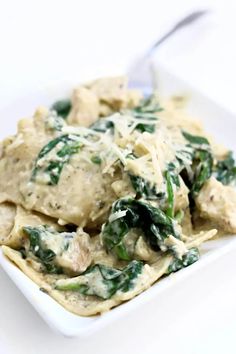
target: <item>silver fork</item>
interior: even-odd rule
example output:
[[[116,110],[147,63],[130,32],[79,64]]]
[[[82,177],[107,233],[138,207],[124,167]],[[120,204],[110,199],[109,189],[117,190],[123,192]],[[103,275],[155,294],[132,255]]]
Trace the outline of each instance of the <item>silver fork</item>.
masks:
[[[133,64],[128,71],[129,85],[130,88],[139,88],[143,90],[147,94],[151,92],[156,88],[155,85],[153,72],[153,68],[151,60],[152,56],[158,47],[164,42],[171,36],[184,27],[189,25],[196,21],[204,15],[210,11],[206,10],[202,10],[200,11],[196,11],[188,15],[179,21],[166,33],[153,44],[146,52],[146,53]]]

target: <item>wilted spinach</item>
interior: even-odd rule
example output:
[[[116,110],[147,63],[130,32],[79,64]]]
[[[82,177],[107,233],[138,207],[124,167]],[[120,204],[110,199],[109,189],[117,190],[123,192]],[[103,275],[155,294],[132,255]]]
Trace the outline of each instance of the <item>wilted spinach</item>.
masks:
[[[199,149],[195,151],[195,152],[193,164],[193,168],[194,176],[192,185],[191,190],[193,197],[197,196],[197,195],[204,184],[211,176],[212,172],[213,164],[213,158],[211,152],[204,150]]]
[[[188,151],[186,151],[187,155],[186,156],[191,163],[191,164],[187,166],[183,159],[181,162],[181,154],[182,152],[178,154],[178,159],[182,165],[182,171],[179,173],[190,190],[192,198],[196,197],[203,185],[212,175],[213,163],[213,158],[209,143],[205,137],[197,136],[192,135],[186,132],[182,132],[184,136],[191,144],[187,145]],[[189,151],[191,148],[192,152]]]
[[[183,255],[182,259],[179,259],[175,258],[168,268],[167,273],[168,274],[175,272],[179,270],[192,264],[197,261],[198,261],[199,257],[200,257],[199,252],[197,248],[192,248],[184,255]]]
[[[209,141],[204,137],[200,136],[196,136],[189,133],[185,131],[182,131],[182,133],[186,140],[188,140],[191,144],[196,145],[209,145]]]
[[[157,120],[157,117],[155,113],[162,111],[163,109],[161,108],[156,96],[154,95],[150,95],[150,96],[141,100],[140,104],[136,107],[129,111],[134,117],[140,119]]]
[[[150,182],[147,181],[143,178],[139,176],[134,176],[136,175],[129,174],[130,180],[133,187],[136,193],[136,197],[137,199],[141,198],[149,200],[160,200],[164,198],[165,197],[165,193],[161,192],[157,192],[155,186],[151,185]]]
[[[84,273],[79,276],[75,278],[65,280],[61,280],[57,282],[55,287],[57,290],[68,291],[77,291],[84,295],[90,295],[97,296],[105,300],[110,298],[118,291],[127,292],[135,286],[135,281],[142,271],[143,267],[143,262],[134,260],[121,270],[113,268],[100,264],[96,264],[87,269]]]
[[[174,216],[174,194],[173,183],[170,172],[168,171],[166,171],[166,177],[167,195],[167,199],[168,207],[166,211],[166,213],[169,217],[173,218]]]
[[[62,118],[66,119],[69,113],[70,113],[71,107],[71,101],[68,99],[63,99],[65,100],[60,100],[55,102],[51,107],[51,110],[53,110],[57,112],[58,116],[62,117]]]
[[[91,157],[91,161],[95,164],[100,165],[102,162],[101,158],[97,155],[95,155]]]
[[[56,255],[56,253],[50,249],[49,249],[43,245],[42,240],[42,234],[43,232],[44,234],[47,229],[48,228],[43,226],[39,227],[34,227],[26,226],[28,227],[23,227],[23,230],[28,237],[29,238],[30,246],[29,251],[33,253],[41,262],[45,269],[48,273],[54,273],[58,274],[62,273],[62,269],[60,267],[56,266],[54,262]]]
[[[156,113],[162,111],[162,109],[155,95],[151,95],[150,97],[146,98],[143,99],[138,106],[132,109],[127,111],[132,116],[137,119],[142,119],[156,122],[158,118],[157,119]],[[156,123],[150,123],[138,123],[135,128],[135,129],[140,131],[141,132],[155,133],[154,132]]]
[[[82,146],[81,142],[78,135],[71,135],[67,134],[58,137],[52,140],[46,145],[42,148],[35,162],[35,165],[32,174],[32,180],[35,181],[39,173],[40,173],[49,177],[45,180],[48,185],[54,185],[58,184],[61,173],[63,168],[66,163],[68,163],[72,155],[76,154]],[[52,158],[50,158],[50,154],[45,160],[45,155],[49,154],[52,153]]]
[[[157,100],[156,96],[153,95],[149,97],[142,100],[138,106],[132,109],[122,110],[119,113],[132,116],[135,120],[137,119],[137,123],[135,127],[135,129],[141,132],[146,132],[153,133],[155,130],[155,125],[158,118],[155,113],[160,112],[162,109],[159,104]],[[110,117],[106,117],[98,120],[90,126],[90,129],[103,133],[110,129],[112,133],[114,128],[114,123],[108,118]],[[139,124],[138,121],[141,119],[150,121],[150,123],[146,123],[140,122]]]
[[[155,131],[155,124],[140,123],[136,125],[135,129],[143,133],[143,132],[154,133]]]
[[[90,129],[94,130],[98,132],[105,133],[107,130],[111,129],[112,132],[115,124],[107,118],[101,118],[98,120],[90,126]]]
[[[123,241],[126,234],[133,228],[138,228],[142,230],[148,243],[153,250],[158,250],[163,246],[165,238],[166,238],[170,235],[179,238],[179,236],[175,228],[173,219],[164,213],[161,209],[157,208],[146,202],[129,198],[121,198],[114,203],[112,207],[111,215],[124,210],[125,215],[113,221],[105,223],[102,229],[102,237],[104,244],[108,250],[115,252],[118,258],[129,261],[130,257]]]
[[[176,185],[178,187],[180,187],[179,172],[178,167],[180,166],[176,166],[176,164],[172,162],[170,162],[169,164],[168,162],[166,174],[168,171],[168,174],[172,183]]]
[[[231,152],[229,152],[227,156],[224,160],[219,160],[216,165],[214,170],[216,178],[219,181],[225,185],[228,185],[236,181],[236,168],[235,161],[233,157],[233,153]]]

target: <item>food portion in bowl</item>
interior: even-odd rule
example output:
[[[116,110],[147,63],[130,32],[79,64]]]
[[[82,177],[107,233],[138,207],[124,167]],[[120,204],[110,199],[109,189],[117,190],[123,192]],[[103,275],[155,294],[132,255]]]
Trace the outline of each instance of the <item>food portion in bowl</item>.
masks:
[[[234,187],[236,178],[235,161],[231,153],[205,133],[200,123],[188,117],[182,106],[180,97],[173,97],[168,100],[161,100],[155,93],[149,97],[143,97],[142,93],[127,88],[127,79],[120,77],[99,79],[75,88],[71,98],[54,103],[50,109],[39,107],[32,118],[19,120],[16,136],[7,137],[0,146],[0,243],[5,255],[39,286],[40,290],[46,292],[68,310],[78,315],[89,316],[104,312],[119,304],[132,298],[148,288],[160,278],[195,263],[200,257],[199,247],[203,242],[211,239],[219,233],[236,233],[236,192]]]

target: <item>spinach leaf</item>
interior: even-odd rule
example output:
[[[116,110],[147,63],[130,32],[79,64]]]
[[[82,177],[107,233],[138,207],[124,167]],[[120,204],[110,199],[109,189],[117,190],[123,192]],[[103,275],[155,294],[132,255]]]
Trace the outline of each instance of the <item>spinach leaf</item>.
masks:
[[[156,113],[162,111],[162,109],[159,104],[155,95],[151,95],[151,96],[142,100],[138,106],[132,109],[127,111],[132,116],[137,119],[143,119],[153,121],[157,121],[158,117],[157,119]],[[141,132],[155,133],[155,122],[154,124],[144,123],[140,123],[136,125],[135,129]]]
[[[68,99],[64,99],[66,100],[61,100],[57,101],[51,106],[51,110],[53,110],[57,112],[58,116],[62,117],[62,118],[66,119],[67,117],[70,112],[72,106],[71,105],[71,101]]]
[[[109,129],[111,129],[113,132],[114,124],[114,123],[108,119],[106,118],[101,118],[98,120],[90,126],[90,129],[94,130],[98,132],[104,133]]]
[[[56,284],[55,288],[58,290],[67,291],[77,291],[84,295],[88,295],[97,296],[105,300],[110,298],[119,291],[126,292],[130,290],[135,286],[135,282],[138,277],[142,273],[143,267],[143,262],[135,260],[131,262],[122,270],[113,268],[100,264],[96,264],[92,266],[79,276],[75,278],[64,280],[59,280]]]
[[[140,119],[157,120],[157,116],[154,114],[163,110],[162,108],[161,108],[156,96],[154,95],[150,95],[149,97],[142,99],[139,105],[131,110],[130,111],[130,112],[135,118]]]
[[[170,172],[168,171],[166,171],[166,176],[167,194],[167,199],[168,207],[166,211],[166,213],[169,217],[173,218],[174,216],[174,194],[173,183]]]
[[[224,160],[220,160],[218,161],[214,170],[215,170],[216,179],[225,185],[228,185],[236,181],[236,166],[235,161],[233,157],[233,153],[231,152],[229,152],[227,156]]]
[[[91,161],[95,164],[96,164],[100,165],[102,162],[101,158],[97,155],[95,155],[91,157]]]
[[[180,238],[175,228],[173,219],[164,213],[161,209],[157,208],[146,202],[129,198],[121,198],[114,203],[112,207],[111,215],[121,211],[125,212],[124,216],[118,218],[113,221],[109,221],[103,225],[102,232],[102,236],[103,242],[107,249],[114,252],[119,258],[127,260],[126,256],[130,257],[124,243],[124,238],[132,228],[138,228],[142,230],[151,248],[157,251],[162,247],[165,239],[171,235],[178,238]],[[119,251],[120,247],[125,255],[124,259],[122,255]]]
[[[186,140],[188,140],[191,144],[198,145],[209,145],[209,141],[204,137],[200,136],[196,136],[189,133],[185,131],[182,131],[182,133]]]
[[[168,268],[167,273],[168,274],[175,272],[179,270],[192,264],[197,261],[198,261],[199,257],[200,257],[199,252],[197,248],[192,248],[181,258],[183,259],[179,259],[175,258]]]
[[[176,164],[172,162],[170,162],[169,164],[168,162],[167,169],[166,173],[168,173],[170,180],[170,181],[178,187],[180,187],[179,173],[178,169],[179,167],[180,166],[176,166]]]
[[[82,146],[81,142],[78,135],[71,135],[67,134],[58,137],[54,139],[42,148],[36,160],[31,179],[38,182],[45,183],[49,185],[54,185],[58,184],[61,173],[63,168],[66,163],[68,163],[72,155],[76,154]],[[52,153],[52,157],[50,159],[50,154],[45,160],[45,155]],[[41,174],[41,178],[39,180],[38,175]]]
[[[211,176],[212,172],[213,163],[213,159],[212,155],[209,151],[205,150],[200,150],[200,149],[195,151],[195,154],[193,164],[194,179],[191,188],[191,192],[194,198],[197,195],[204,184]]]
[[[133,187],[136,193],[136,197],[137,199],[142,198],[149,200],[159,200],[164,198],[165,194],[166,193],[161,192],[157,192],[155,186],[153,186],[147,181],[143,178],[139,176],[134,176],[136,175],[129,174],[130,180]]]
[[[142,198],[148,200],[161,200],[165,198],[165,193],[163,192],[157,192],[155,186],[151,186],[151,184],[147,181],[141,177],[129,174],[130,179],[133,187],[136,192],[136,199],[138,199]],[[174,164],[169,162],[168,169],[165,173],[167,186],[167,199],[169,207],[168,207],[167,211],[167,215],[173,218],[174,210],[174,195],[173,184],[180,188],[180,184],[179,177],[174,170],[175,168]]]
[[[210,178],[212,174],[213,164],[213,157],[210,151],[199,148],[193,150],[192,159],[191,163],[188,164],[184,163],[182,164],[182,168],[180,172],[180,175],[190,191],[191,198],[195,198],[198,194],[205,182]]]
[[[205,137],[197,136],[192,135],[186,132],[182,132],[184,136],[191,144],[186,146],[187,150],[179,153],[177,157],[182,167],[180,174],[186,184],[190,190],[191,196],[194,199],[197,195],[204,184],[212,175],[213,163],[213,158],[209,143]]]
[[[153,121],[153,123],[145,123],[141,122],[136,125],[135,129],[141,132],[146,132],[153,133],[155,130],[155,122],[158,119],[155,113],[161,111],[162,109],[157,101],[157,99],[154,95],[149,97],[142,100],[138,106],[132,109],[122,110],[119,112],[122,114],[131,116],[135,119],[140,119]],[[101,118],[89,127],[94,130],[99,132],[104,133],[109,129],[113,132],[114,127],[114,123],[108,117],[104,117],[106,118]]]
[[[155,124],[148,124],[140,123],[136,125],[135,129],[143,133],[143,132],[154,133],[155,131]]]
[[[123,239],[125,235],[129,232],[130,226],[129,228],[129,224],[124,218],[120,218],[118,219],[117,219],[112,222],[108,222],[103,226],[102,231],[102,237],[104,244],[108,250],[113,251],[117,256],[120,259],[128,261],[131,259],[130,256],[123,243]]]
[[[58,274],[62,273],[62,269],[59,267],[55,265],[54,260],[55,262],[56,253],[50,249],[49,249],[43,245],[42,240],[42,233],[43,233],[48,229],[45,227],[34,227],[26,226],[28,227],[23,227],[23,230],[25,234],[29,237],[30,245],[30,246],[29,250],[38,258],[39,258],[46,271],[49,273],[54,273]]]
[[[174,170],[177,169],[178,173],[179,172],[185,168],[189,168],[189,167],[192,163],[194,158],[194,154],[195,150],[193,146],[189,145],[186,145],[185,147],[180,150],[176,152],[176,158],[178,163],[172,165],[174,166],[176,167],[172,169]]]

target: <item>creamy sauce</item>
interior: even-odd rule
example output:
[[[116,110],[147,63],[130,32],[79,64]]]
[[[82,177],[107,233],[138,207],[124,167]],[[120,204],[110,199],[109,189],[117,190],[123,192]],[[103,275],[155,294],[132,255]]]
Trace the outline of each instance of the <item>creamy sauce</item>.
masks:
[[[3,247],[3,252],[25,273],[68,310],[79,315],[86,316],[104,312],[119,304],[132,298],[149,287],[161,277],[169,272],[169,268],[173,261],[182,261],[191,249],[214,237],[219,227],[224,232],[236,232],[236,191],[234,187],[224,185],[213,177],[206,179],[195,196],[191,189],[191,184],[199,171],[194,171],[194,164],[199,163],[199,155],[194,162],[193,154],[199,154],[194,144],[186,140],[182,132],[209,139],[209,145],[204,141],[199,148],[211,152],[214,169],[217,160],[227,157],[227,150],[207,135],[197,120],[190,119],[183,110],[183,99],[176,97],[165,102],[160,100],[161,110],[154,95],[151,101],[142,101],[142,95],[135,90],[129,90],[126,79],[120,77],[100,79],[76,88],[71,97],[71,109],[66,120],[46,108],[39,108],[31,119],[24,119],[19,122],[17,134],[4,140],[0,148],[0,243]],[[136,277],[129,273],[131,287],[117,291],[109,298],[109,287],[99,271],[84,273],[91,266],[98,264],[113,268],[113,272],[119,272],[129,265],[131,260],[143,263],[142,270]],[[141,226],[135,223],[138,214],[136,206],[110,212],[117,200],[124,197],[144,203],[165,213],[165,221],[158,213],[150,222],[151,214],[147,212]],[[46,268],[39,256],[39,247],[54,254],[53,264],[60,268],[63,274],[51,274]],[[24,231],[25,226],[37,228],[40,232],[40,243],[32,250],[29,237]],[[89,288],[86,295],[79,291],[59,291],[54,284],[80,284]],[[106,224],[112,225],[110,249],[104,242],[103,234]],[[112,245],[115,241],[121,253],[125,251],[125,258],[119,257]],[[62,141],[49,148],[60,136],[67,136],[67,140]],[[152,232],[152,238],[147,233],[147,229]],[[205,226],[201,223],[200,219],[205,220]],[[171,177],[168,185],[168,172]],[[68,231],[72,225],[74,231]],[[185,174],[189,175],[187,183]]]

